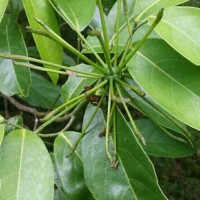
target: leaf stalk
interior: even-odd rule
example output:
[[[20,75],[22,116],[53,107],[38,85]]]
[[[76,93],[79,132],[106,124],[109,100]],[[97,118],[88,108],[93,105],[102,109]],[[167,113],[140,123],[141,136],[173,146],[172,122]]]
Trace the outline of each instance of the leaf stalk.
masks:
[[[163,13],[163,9],[161,9],[158,13],[156,18],[153,23],[149,28],[148,30],[142,39],[142,40],[137,43],[136,44],[133,48],[131,48],[129,53],[126,57],[124,62],[120,65],[119,66],[116,71],[118,74],[124,67],[124,70],[126,65],[130,60],[140,48],[144,43],[148,37],[160,21],[162,19]]]

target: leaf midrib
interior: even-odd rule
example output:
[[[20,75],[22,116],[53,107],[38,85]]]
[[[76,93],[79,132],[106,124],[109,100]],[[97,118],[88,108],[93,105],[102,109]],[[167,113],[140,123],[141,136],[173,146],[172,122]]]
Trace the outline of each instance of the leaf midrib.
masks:
[[[159,71],[161,72],[166,76],[172,81],[176,83],[192,95],[200,99],[200,98],[197,94],[193,93],[194,92],[190,90],[185,86],[179,82],[163,70],[157,65],[143,54],[141,54],[143,53],[138,51],[137,54],[138,54],[151,64],[153,67],[154,68],[155,68]]]
[[[17,200],[19,199],[19,190],[21,177],[22,165],[23,158],[24,146],[25,134],[25,130],[22,130],[22,137],[21,144],[20,159],[19,168],[18,177],[17,188],[17,192],[16,196]]]
[[[67,142],[70,147],[73,148],[73,145],[66,135],[65,136],[64,132],[63,132],[59,134],[60,137]],[[81,161],[82,163],[83,161],[81,157],[77,151],[76,149],[74,152]]]

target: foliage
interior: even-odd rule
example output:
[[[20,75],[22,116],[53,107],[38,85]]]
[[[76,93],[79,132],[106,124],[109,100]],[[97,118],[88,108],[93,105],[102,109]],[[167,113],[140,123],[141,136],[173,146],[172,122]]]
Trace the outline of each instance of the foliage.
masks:
[[[8,117],[6,113],[0,116],[0,200],[13,199],[39,199],[43,200],[80,199],[112,200],[117,199],[151,199],[158,200],[167,199],[158,183],[158,179],[150,157],[180,158],[192,155],[199,149],[197,140],[200,128],[200,102],[199,83],[200,71],[199,67],[200,35],[200,9],[192,7],[181,6],[186,0],[152,1],[116,0],[118,1],[85,0],[81,1],[75,0],[62,1],[58,0],[23,0],[21,1],[4,1],[0,10],[0,88],[1,96],[15,106],[18,110],[32,114],[31,120],[27,124],[28,113],[24,117],[18,116]],[[18,17],[24,10],[30,25],[26,28],[33,34],[35,46],[25,45],[26,35],[20,29]],[[72,35],[77,35],[77,48],[74,41],[66,41],[61,37],[65,25]],[[38,71],[33,73],[30,69]],[[29,123],[34,119],[34,124]]]

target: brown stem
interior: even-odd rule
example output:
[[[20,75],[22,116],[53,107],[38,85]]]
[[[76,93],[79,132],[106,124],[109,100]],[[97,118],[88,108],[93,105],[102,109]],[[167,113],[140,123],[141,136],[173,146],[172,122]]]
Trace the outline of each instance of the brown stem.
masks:
[[[40,112],[34,108],[24,105],[23,104],[19,102],[15,99],[12,97],[7,96],[3,94],[0,94],[0,96],[1,96],[6,99],[18,109],[22,111],[30,113],[34,115],[35,116],[39,117],[43,117],[47,114],[44,112]]]
[[[0,96],[1,97],[2,97],[7,100],[18,109],[21,111],[27,112],[32,114],[33,115],[37,118],[41,118],[47,115],[49,113],[47,112],[41,112],[36,109],[29,106],[27,106],[17,101],[15,98],[7,96],[1,93]],[[67,114],[62,117],[61,117],[54,121],[56,122],[62,122],[66,121],[70,119],[72,115],[72,113],[68,113],[70,114]]]

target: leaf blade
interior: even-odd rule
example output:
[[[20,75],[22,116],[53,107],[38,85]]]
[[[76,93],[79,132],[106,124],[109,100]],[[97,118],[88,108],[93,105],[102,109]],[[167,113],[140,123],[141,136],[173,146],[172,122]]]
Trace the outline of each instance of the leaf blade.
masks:
[[[32,200],[39,199],[46,200],[53,199],[53,169],[51,161],[48,153],[43,143],[37,135],[30,131],[24,129],[13,131],[13,132],[6,136],[1,147],[2,152],[2,156],[0,162],[0,174],[1,186],[0,195],[2,199],[6,199],[13,198],[23,200],[28,199]]]
[[[105,138],[99,137],[99,133],[105,128],[105,124],[104,120],[103,113],[99,110],[96,115],[87,132],[87,135],[83,138],[82,143],[82,151],[84,167],[85,180],[87,185],[90,189],[94,197],[99,200],[108,199],[147,199],[146,196],[150,199],[156,199],[160,200],[165,198],[160,189],[157,183],[157,180],[152,164],[147,165],[148,173],[145,172],[146,175],[144,175],[144,170],[140,170],[141,165],[136,162],[131,162],[129,158],[133,155],[135,156],[138,151],[136,151],[139,147],[139,153],[136,160],[142,163],[147,162],[146,155],[135,138],[133,143],[133,135],[132,131],[119,112],[117,112],[117,141],[118,151],[119,165],[117,169],[112,169],[108,160],[106,157],[104,146]],[[127,133],[132,137],[125,141],[131,141],[132,147],[131,154],[128,155],[128,158],[122,151],[122,147],[127,153],[127,143],[125,146],[123,143]],[[91,106],[89,106],[86,111],[84,118],[84,123],[86,123],[91,113],[94,108]],[[136,180],[140,180],[145,186],[145,181],[148,186],[148,189],[140,185],[140,183]],[[146,177],[150,174],[153,178],[148,181]],[[149,192],[149,188],[153,190],[153,192]],[[140,157],[142,152],[142,159]],[[151,185],[148,185],[149,181]],[[135,180],[135,183],[132,181]],[[133,150],[135,150],[134,154]],[[154,195],[151,193],[155,193]]]
[[[163,8],[165,9],[173,6],[178,5],[187,1],[189,0],[149,0],[151,1],[146,1],[144,2],[140,1],[136,1],[135,10],[134,8],[135,15],[139,15],[135,17],[137,21],[141,21],[145,19],[156,12]]]
[[[156,32],[171,46],[182,55],[186,58],[192,62],[197,65],[200,65],[200,57],[199,53],[200,49],[200,38],[199,34],[197,34],[200,30],[200,9],[196,8],[182,7],[175,7],[166,10],[163,17],[158,25],[155,29]],[[155,17],[150,17],[149,21],[151,24],[154,18]]]
[[[163,132],[151,121],[146,119],[141,119],[143,120],[137,120],[136,123],[138,128],[141,132],[144,137],[147,144],[147,145],[143,147],[146,153],[157,157],[163,157],[174,158],[190,156],[195,153],[195,148],[191,147],[191,145],[186,143],[180,142],[171,138],[167,134]]]
[[[132,187],[133,188],[138,199],[153,199],[157,200],[166,199],[166,198],[159,186],[156,174],[153,165],[141,146],[138,141],[138,140],[126,121],[121,112],[118,109],[117,114],[117,118],[116,122],[117,126],[117,144],[119,155],[120,160],[123,165],[125,171]]]
[[[29,91],[29,88],[31,84],[30,70],[22,67],[16,66],[12,60],[0,58],[0,91],[4,94],[8,96],[11,96],[15,94],[18,94],[23,96],[27,96]],[[8,16],[5,16],[0,26],[0,38],[1,46],[0,51],[1,53],[12,54],[17,54],[27,56],[27,52],[24,40],[21,32],[19,27],[15,21],[8,22]],[[14,38],[13,36],[13,31],[15,34]]]
[[[4,14],[9,0],[0,0],[0,6],[1,4],[0,11],[0,23],[2,19]]]
[[[127,199],[132,200],[137,199],[135,196],[134,191],[130,188],[129,184],[126,179],[121,165],[116,169],[111,168],[110,164],[106,156],[104,146],[105,140],[104,136],[103,138],[98,137],[98,135],[105,127],[105,123],[103,115],[101,111],[99,110],[96,115],[94,119],[91,123],[87,131],[87,133],[82,140],[82,155],[83,161],[85,182],[88,188],[89,188],[95,199],[101,200],[110,199],[108,200],[123,199]],[[88,119],[95,108],[90,105],[87,109],[84,118],[84,124],[86,124]]]
[[[200,124],[197,122],[200,118],[199,108],[200,106],[200,94],[198,88],[197,90],[199,81],[200,71],[197,66],[194,65],[185,59],[171,48],[162,40],[148,40],[128,64],[128,69],[131,75],[134,79],[147,94],[164,109],[171,114],[177,119],[198,130],[200,129]]]
[[[21,99],[26,102],[30,105],[34,106],[48,109],[52,106],[56,99],[57,98],[59,97],[61,89],[60,86],[56,85],[53,85],[52,82],[49,81],[42,76],[36,73],[32,72],[31,71],[32,83],[32,84],[29,91],[29,95],[26,97],[22,97]],[[62,103],[62,102],[61,98],[59,98],[55,106],[61,105]]]
[[[47,0],[39,1],[41,0],[22,0],[28,19],[29,23],[32,28],[41,29],[41,26],[33,19],[38,18],[41,20],[46,24],[53,30],[58,34],[60,35],[60,33],[58,23],[54,12],[51,6]],[[54,41],[53,41],[48,38],[43,37],[33,34],[34,39],[39,52],[41,57],[43,60],[59,64],[63,63],[62,62],[62,58],[63,54],[62,50],[62,46]],[[56,84],[59,78],[58,74],[52,73],[48,73],[53,83]],[[54,69],[53,67],[44,65],[46,66],[43,67]]]
[[[83,168],[82,159],[80,155],[80,151],[76,150],[71,156],[66,158],[66,154],[67,156],[71,151],[73,145],[77,139],[80,133],[69,131],[68,132],[62,133],[57,137],[54,143],[54,155],[56,167],[60,180],[62,184],[62,188],[69,199],[78,200],[82,198],[86,200],[91,199],[92,199],[92,197],[84,182],[83,172]]]
[[[69,25],[73,27],[73,26],[79,31],[81,31],[85,29],[87,25],[89,25],[90,22],[93,16],[95,11],[96,1],[94,0],[81,0],[83,1],[75,0],[69,0],[67,1],[57,0],[56,3],[59,7],[60,6],[65,13],[66,17],[67,15]],[[81,13],[80,11],[81,9]]]

